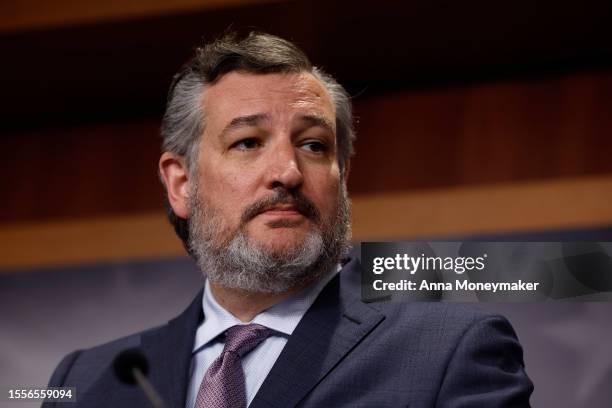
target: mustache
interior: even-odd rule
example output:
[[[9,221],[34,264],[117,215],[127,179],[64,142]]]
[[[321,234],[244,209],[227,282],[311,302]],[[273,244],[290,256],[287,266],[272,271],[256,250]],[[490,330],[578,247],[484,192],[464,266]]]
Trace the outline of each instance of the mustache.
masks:
[[[318,222],[320,221],[320,213],[313,203],[299,191],[289,191],[285,189],[277,189],[273,195],[263,198],[251,204],[244,210],[240,221],[244,224],[259,214],[280,204],[291,205],[304,216]]]

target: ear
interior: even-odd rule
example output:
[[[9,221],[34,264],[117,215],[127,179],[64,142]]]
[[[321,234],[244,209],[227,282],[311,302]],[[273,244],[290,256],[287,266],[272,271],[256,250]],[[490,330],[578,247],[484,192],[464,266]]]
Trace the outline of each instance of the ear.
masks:
[[[344,164],[344,182],[347,183],[350,172],[351,167],[351,163],[350,159],[347,159]]]
[[[159,170],[160,176],[165,186],[169,202],[175,214],[180,218],[187,219],[189,215],[189,196],[191,188],[189,174],[184,157],[170,152],[164,152],[161,156],[159,162]]]

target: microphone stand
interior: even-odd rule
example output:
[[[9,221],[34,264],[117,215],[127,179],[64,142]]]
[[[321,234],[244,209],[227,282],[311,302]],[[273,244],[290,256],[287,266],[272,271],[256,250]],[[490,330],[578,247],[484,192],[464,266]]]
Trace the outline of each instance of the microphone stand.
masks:
[[[147,378],[138,367],[132,367],[132,373],[137,383],[143,391],[150,402],[154,408],[166,408],[165,404],[161,398]]]

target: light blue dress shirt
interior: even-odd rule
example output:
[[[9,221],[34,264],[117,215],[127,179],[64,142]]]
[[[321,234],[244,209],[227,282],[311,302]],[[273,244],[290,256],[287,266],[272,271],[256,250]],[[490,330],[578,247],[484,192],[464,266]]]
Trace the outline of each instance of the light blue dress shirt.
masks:
[[[234,325],[242,325],[252,323],[259,324],[274,330],[273,334],[241,359],[245,377],[247,405],[249,405],[267,376],[294,330],[323,288],[341,268],[339,264],[332,272],[294,296],[283,301],[258,314],[251,322],[246,323],[241,321],[218,304],[211,292],[210,285],[205,281],[204,293],[202,304],[204,315],[204,320],[197,329],[191,363],[191,377],[187,393],[186,408],[194,407],[200,385],[208,368],[217,357],[222,353],[224,345],[222,333]]]

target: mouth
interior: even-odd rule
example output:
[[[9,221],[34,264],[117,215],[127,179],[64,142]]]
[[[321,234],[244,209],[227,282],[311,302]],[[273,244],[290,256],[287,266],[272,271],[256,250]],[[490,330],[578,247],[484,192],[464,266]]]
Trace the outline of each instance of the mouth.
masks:
[[[284,190],[278,190],[276,194],[259,200],[248,206],[242,213],[241,221],[244,225],[253,219],[261,217],[268,226],[296,226],[303,223],[306,219],[315,223],[319,222],[320,216],[318,210],[308,198],[298,192],[292,194]]]
[[[265,209],[258,214],[270,217],[279,218],[295,218],[304,216],[300,210],[295,206],[291,204],[280,204]]]

